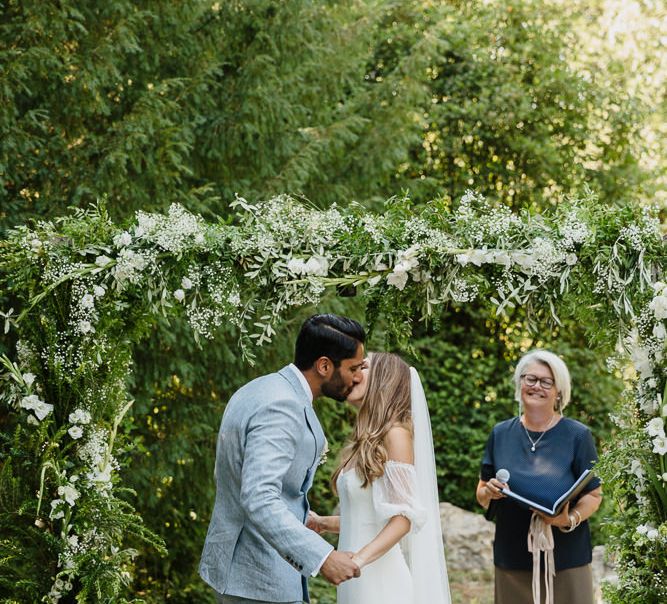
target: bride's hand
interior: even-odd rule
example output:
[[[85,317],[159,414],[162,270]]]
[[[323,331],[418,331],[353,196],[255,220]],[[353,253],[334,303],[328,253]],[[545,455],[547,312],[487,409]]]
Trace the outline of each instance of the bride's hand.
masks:
[[[356,563],[360,570],[364,567],[366,563],[363,557],[359,556],[356,552],[351,555],[352,560]]]
[[[305,526],[318,534],[322,534],[325,530],[321,516],[310,510],[307,517]]]

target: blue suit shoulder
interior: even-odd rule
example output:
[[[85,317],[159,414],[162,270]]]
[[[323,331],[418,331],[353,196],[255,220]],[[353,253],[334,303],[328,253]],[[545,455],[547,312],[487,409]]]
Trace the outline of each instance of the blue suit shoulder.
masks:
[[[236,391],[230,400],[230,404],[235,399],[245,400],[253,400],[257,406],[273,403],[280,400],[281,402],[299,404],[299,398],[294,388],[285,376],[277,372],[257,377],[244,385]]]

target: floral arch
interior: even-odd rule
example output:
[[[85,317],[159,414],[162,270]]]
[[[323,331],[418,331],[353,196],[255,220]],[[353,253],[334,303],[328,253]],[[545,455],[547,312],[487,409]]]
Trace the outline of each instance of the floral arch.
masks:
[[[131,404],[125,384],[133,347],[157,313],[185,313],[196,338],[212,338],[225,322],[238,326],[242,352],[251,360],[253,347],[268,342],[290,308],[316,303],[334,287],[354,287],[367,302],[368,320],[384,315],[391,339],[406,343],[414,317],[433,318],[443,304],[485,300],[500,313],[516,304],[525,308],[531,321],[558,321],[560,316],[574,316],[591,326],[591,340],[618,341],[617,367],[630,358],[635,369],[628,377],[628,391],[615,419],[621,436],[617,446],[603,457],[602,471],[624,514],[615,521],[624,528],[616,544],[621,569],[615,602],[634,602],[638,584],[655,586],[656,602],[667,595],[667,477],[665,419],[667,285],[661,281],[666,249],[656,217],[637,207],[601,208],[592,196],[559,205],[550,216],[515,215],[506,207],[489,205],[481,196],[468,192],[454,210],[435,202],[416,212],[407,199],[388,201],[384,215],[370,214],[358,205],[316,211],[285,195],[254,205],[238,197],[234,204],[237,214],[234,224],[210,224],[176,204],[165,214],[137,213],[135,220],[123,228],[114,224],[102,207],[15,230],[0,245],[0,285],[15,305],[3,313],[5,330],[15,343],[11,357],[2,357],[0,431],[0,513],[7,522],[30,532],[31,543],[17,543],[11,536],[0,539],[0,581],[12,581],[36,601],[120,602],[119,592],[131,579],[133,551],[123,544],[130,532],[163,547],[144,527],[139,516],[123,498],[114,443],[116,432]],[[32,576],[38,563],[52,572],[51,592],[38,593]],[[41,560],[28,559],[36,551]]]

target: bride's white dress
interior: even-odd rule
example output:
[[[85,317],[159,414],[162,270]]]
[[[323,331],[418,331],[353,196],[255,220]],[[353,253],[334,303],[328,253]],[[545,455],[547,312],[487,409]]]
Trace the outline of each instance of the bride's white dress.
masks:
[[[400,514],[411,520],[411,531],[419,530],[425,519],[425,510],[419,506],[415,498],[415,473],[412,465],[389,460],[385,466],[385,474],[376,480],[368,487],[362,489],[362,482],[355,470],[349,470],[339,475],[337,485],[340,501],[340,532],[338,550],[356,552],[375,538],[391,517]],[[380,558],[362,569],[361,577],[343,583],[337,587],[337,604],[416,604],[411,574],[400,545],[396,544]]]

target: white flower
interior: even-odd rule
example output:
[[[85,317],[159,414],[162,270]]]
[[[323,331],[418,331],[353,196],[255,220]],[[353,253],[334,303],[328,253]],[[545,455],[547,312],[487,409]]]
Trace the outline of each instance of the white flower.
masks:
[[[532,269],[536,264],[536,260],[535,256],[531,253],[518,251],[519,252],[512,252],[511,256],[513,261],[517,264],[524,269]]]
[[[510,268],[512,261],[510,256],[507,252],[501,251],[497,251],[493,253],[493,262],[494,262],[503,266],[506,268]]]
[[[111,480],[111,467],[108,463],[102,471],[97,468],[95,468],[93,472],[88,473],[86,476],[91,482],[100,483],[109,483]]]
[[[33,410],[35,414],[40,421],[52,412],[54,406],[46,403],[33,394],[22,398],[20,402],[20,407],[30,410]]]
[[[649,540],[655,540],[658,538],[659,534],[657,530],[658,529],[652,528],[647,531],[646,535]]]
[[[649,436],[653,437],[657,436],[664,435],[664,421],[661,417],[657,417],[650,420],[646,426],[646,430]]]
[[[662,292],[667,286],[664,282],[660,281],[658,281],[654,283],[653,282],[652,286],[654,290],[658,295],[662,293]]]
[[[414,245],[407,249],[408,250],[399,251],[397,257],[397,264],[401,264],[406,267],[406,270],[411,270],[419,266],[419,262],[418,257],[420,250],[419,245]]]
[[[155,260],[156,250],[136,252],[129,248],[123,248],[120,252],[113,273],[115,279],[118,284],[122,286],[127,282],[132,283],[138,283],[142,276],[142,272]]]
[[[113,261],[112,260],[112,259],[105,255],[101,255],[96,258],[95,263],[95,264],[100,267],[104,267]]]
[[[94,297],[90,294],[86,294],[82,297],[81,302],[81,307],[85,308],[86,309],[90,309],[94,308]]]
[[[70,485],[66,485],[58,487],[58,495],[64,499],[70,506],[74,506],[77,499],[79,498],[80,494],[75,488]]]
[[[667,296],[661,295],[654,298],[649,305],[649,307],[654,313],[656,320],[662,320],[667,319]]]
[[[114,237],[114,244],[118,247],[126,247],[132,243],[132,237],[129,232],[125,231],[119,234]]]
[[[49,515],[51,519],[56,520],[64,517],[64,511],[62,510],[56,511],[57,506],[58,507],[65,502],[60,499],[56,499],[51,501],[51,511]]]
[[[325,442],[320,457],[318,464],[319,465],[323,465],[326,461],[328,456],[329,450],[328,442],[325,438]]]
[[[287,264],[287,269],[292,273],[296,275],[300,275],[305,273],[305,263],[303,259],[297,258],[291,258]]]
[[[665,482],[667,482],[667,472],[666,472],[661,475],[661,479]]]
[[[645,535],[652,527],[650,525],[646,524],[642,524],[637,526],[636,531],[638,533],[641,535]]]
[[[641,479],[645,476],[644,471],[642,465],[639,460],[635,459],[631,461],[630,473]]]
[[[39,421],[34,415],[29,415],[27,418],[27,423],[31,425],[39,425],[40,422]]]
[[[640,374],[642,378],[647,379],[653,375],[652,365],[650,356],[647,350],[637,345],[632,351],[631,355],[631,359],[636,369]]]
[[[667,337],[667,331],[665,327],[664,323],[659,323],[654,326],[653,330],[653,334],[655,338],[661,341],[665,340]]]
[[[69,414],[69,419],[70,423],[75,424],[86,424],[90,423],[91,419],[91,415],[88,411],[78,408],[74,412]]]
[[[393,272],[387,276],[387,283],[395,287],[400,290],[404,289],[408,279],[408,273],[404,271],[399,272]]]
[[[304,270],[306,274],[318,276],[326,276],[328,272],[329,268],[328,260],[326,258],[319,256],[313,256],[304,264]]]
[[[22,374],[22,378],[25,384],[29,387],[33,384],[36,377],[35,374],[31,373],[24,373],[26,374]]]
[[[177,301],[182,302],[185,298],[185,293],[183,289],[178,289],[173,292],[173,294]]]
[[[576,264],[578,260],[577,255],[573,253],[569,253],[566,257],[565,259],[566,263],[568,266],[572,266]]]
[[[465,266],[470,263],[476,266],[480,266],[484,263],[495,258],[495,254],[490,255],[484,250],[479,250],[475,249],[463,254],[458,254],[456,257],[457,262],[463,266]],[[508,267],[511,263],[511,258],[505,253],[507,265]],[[503,258],[503,262],[498,262],[501,264],[505,264],[505,260]]]
[[[83,433],[83,431],[81,427],[77,425],[70,428],[69,428],[68,432],[71,437],[76,440],[82,437]]]
[[[193,283],[192,282],[189,278],[184,276],[182,279],[181,286],[184,290],[188,290],[192,288],[193,287]]]
[[[655,437],[653,441],[653,452],[662,456],[667,453],[667,437],[663,434]]]
[[[85,334],[94,332],[95,330],[93,326],[90,321],[84,319],[78,322],[78,330],[81,334]]]
[[[70,535],[67,540],[70,547],[76,549],[78,545],[79,539],[77,535]]]
[[[93,286],[93,292],[96,297],[102,297],[106,294],[106,290],[105,288],[98,285]]]

